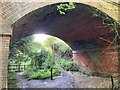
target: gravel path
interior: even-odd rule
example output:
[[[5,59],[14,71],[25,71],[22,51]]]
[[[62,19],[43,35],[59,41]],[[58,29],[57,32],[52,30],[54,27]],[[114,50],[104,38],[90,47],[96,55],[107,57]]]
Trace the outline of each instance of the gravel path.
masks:
[[[110,88],[111,86],[111,82],[109,78],[104,78],[89,76],[89,77],[80,73],[76,72],[66,72],[68,73],[64,76],[57,76],[53,78],[53,80],[48,79],[44,80],[29,80],[28,82],[26,78],[25,80],[22,76],[22,72],[18,72],[17,74],[16,72],[16,78],[19,83],[19,88]]]
[[[22,72],[18,72],[17,74],[16,72],[16,77],[18,84],[19,82],[18,87],[21,88],[73,88],[73,82],[74,80],[75,82],[74,77],[70,76],[72,75],[68,75],[61,77],[63,76],[57,76],[53,78],[53,80],[48,79],[44,80],[29,80],[28,82],[26,78],[25,80],[22,76]]]

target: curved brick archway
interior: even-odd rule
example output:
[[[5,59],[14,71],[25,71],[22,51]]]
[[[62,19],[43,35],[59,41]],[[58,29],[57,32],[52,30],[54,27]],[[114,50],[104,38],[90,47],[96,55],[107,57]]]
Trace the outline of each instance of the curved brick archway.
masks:
[[[61,1],[52,0],[52,2],[47,0],[44,0],[44,2],[34,2],[31,0],[30,0],[26,2],[19,1],[17,2],[12,1],[10,2],[6,2],[3,0],[3,4],[2,2],[0,5],[2,12],[2,17],[0,17],[0,19],[2,22],[2,32],[0,32],[1,35],[1,33],[4,34],[12,34],[12,32],[13,31],[9,30],[11,25],[12,24],[14,23],[22,17],[27,14],[39,8],[41,8],[48,5],[61,2]],[[118,3],[117,1],[113,3],[111,2],[107,2],[103,0],[86,1],[82,0],[79,1],[73,0],[73,2],[79,3],[91,6],[96,8],[105,13],[115,20],[120,24],[119,16],[120,14],[119,10],[120,10],[118,7],[120,6],[116,3]]]
[[[114,33],[110,32],[111,28],[111,27],[102,23],[102,19],[101,19],[97,17],[93,17],[90,13],[83,9],[83,7],[90,7],[86,5],[89,5],[95,7],[104,12],[114,19],[115,20],[119,22],[118,16],[119,12],[118,7],[115,5],[106,2],[101,0],[101,2],[79,2],[84,4],[78,5],[79,8],[76,9],[71,11],[67,14],[65,16],[61,16],[56,10],[53,5],[52,6],[48,4],[53,4],[53,2],[48,3],[40,3],[42,2],[36,3],[31,3],[25,2],[27,3],[22,2],[18,3],[3,3],[2,6],[3,11],[2,24],[3,28],[2,30],[2,34],[5,38],[6,39],[2,38],[2,40],[4,47],[2,50],[3,53],[2,56],[4,60],[2,66],[6,68],[7,64],[7,54],[4,54],[4,52],[7,53],[8,51],[9,40],[9,36],[5,36],[7,35],[11,35],[11,31],[10,27],[12,24],[13,28],[12,41],[13,41],[17,38],[19,39],[33,34],[36,33],[44,33],[52,35],[62,39],[63,40],[74,50],[73,53],[74,58],[78,63],[81,68],[88,69],[89,69],[98,73],[109,74],[116,73],[118,70],[118,52],[116,47],[116,43],[111,46],[114,46],[110,48],[103,53],[102,53],[110,43],[104,40],[104,38],[110,41],[114,40]],[[8,69],[4,68],[2,75],[1,75],[3,79],[3,83],[2,87],[6,87],[6,73],[3,72]],[[112,9],[109,7],[113,7]]]
[[[30,12],[35,10],[39,8],[43,8],[42,7],[56,3],[60,3],[62,1],[57,0],[59,1],[54,0],[56,1],[53,0],[53,2],[30,2],[31,0],[28,2],[18,2],[20,1],[16,2],[7,2],[3,3],[3,9],[2,7],[3,13],[3,19],[7,20],[6,21],[11,23],[11,24],[18,20],[22,17]],[[105,2],[107,1],[101,0],[99,1],[97,0],[93,2],[89,1],[85,1],[79,0],[81,1],[75,1],[73,0],[73,2],[79,3],[87,5],[90,5],[92,7],[98,8],[99,10],[105,13],[111,17],[115,20],[119,21],[118,14],[119,16],[119,9],[117,5],[117,1],[116,3]]]
[[[117,57],[118,53],[116,50],[116,43],[112,44],[112,48],[111,46],[108,50],[104,50],[108,47],[111,43],[115,36],[114,32],[110,32],[111,30],[111,26],[106,25],[108,24],[103,24],[103,22],[102,18],[93,16],[93,14],[91,14],[91,10],[94,8],[87,5],[81,4],[77,4],[76,2],[76,8],[73,10],[68,11],[65,15],[60,15],[56,8],[58,4],[54,4],[40,8],[36,10],[31,12],[20,19],[12,25],[13,29],[13,35],[11,41],[12,42],[13,42],[18,39],[35,34],[40,33],[44,33],[50,35],[55,36],[61,39],[67,43],[73,50],[73,57],[77,62],[79,66],[83,69],[92,71],[93,72],[105,74],[110,74],[118,72],[117,71],[118,65],[118,59]]]

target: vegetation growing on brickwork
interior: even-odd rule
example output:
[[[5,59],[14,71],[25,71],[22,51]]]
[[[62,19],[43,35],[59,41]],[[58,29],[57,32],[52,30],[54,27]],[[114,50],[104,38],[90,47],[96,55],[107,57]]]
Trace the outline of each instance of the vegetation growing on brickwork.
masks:
[[[112,42],[111,43],[115,43],[114,42],[118,37],[120,39],[119,31],[118,31],[120,24],[119,22],[114,20],[108,16],[108,15],[101,11],[96,8],[90,7],[88,7],[87,10],[88,12],[92,13],[92,15],[96,17],[100,17],[103,21],[102,20],[103,24],[107,24],[108,26],[112,26],[112,30],[110,31],[113,31],[116,35]],[[76,7],[75,3],[71,2],[67,3],[69,2],[65,3],[61,3],[58,5],[57,6],[57,10],[58,10],[60,14],[65,15],[67,11],[71,10],[76,8]],[[120,5],[118,4],[120,3],[116,3],[112,2],[112,4]],[[109,48],[111,45],[112,44],[110,44]]]
[[[120,33],[119,28],[120,30],[119,26],[120,28],[120,23],[114,20],[107,15],[103,12],[99,10],[96,8],[88,8],[88,10],[86,11],[88,11],[95,17],[100,17],[98,18],[102,19],[103,24],[105,24],[112,27],[111,31],[109,31],[114,33],[114,37],[112,41],[110,41],[102,37],[99,38],[110,43],[106,49],[102,52],[101,52],[98,47],[98,50],[96,50],[92,52],[90,51],[88,51],[89,46],[84,47],[86,51],[84,52],[90,56],[90,60],[92,60],[94,65],[95,65],[96,69],[98,65],[96,65],[95,61],[96,63],[102,53],[105,53],[103,52],[110,48],[113,44],[116,44],[116,40],[117,42],[120,38]],[[79,71],[89,76],[95,76],[104,77],[107,78],[105,77],[109,78],[112,76],[110,75],[101,75],[89,72],[89,71],[79,69],[81,70]],[[58,6],[56,7],[60,7],[58,9],[61,15],[62,14],[67,14],[65,12],[67,11],[66,6],[65,8],[66,4],[61,4]],[[119,83],[115,83],[113,87],[115,89],[116,89],[120,88],[120,84]],[[71,9],[75,9],[75,5],[73,2],[72,6],[73,4],[73,8]],[[119,5],[119,3],[113,3],[111,4],[115,4]],[[96,53],[95,51],[96,51],[98,52]]]
[[[44,44],[37,43],[33,42],[33,38],[31,37],[27,37],[17,42],[12,44],[11,46],[10,53],[10,60],[9,64],[24,64],[29,65],[25,71],[24,72],[23,76],[29,80],[34,79],[46,79],[51,77],[51,68],[52,70],[52,74],[53,76],[57,76],[61,75],[61,72],[56,62],[63,68],[67,71],[78,71],[78,70],[83,73],[89,76],[97,76],[99,75],[86,71],[82,71],[82,69],[78,69],[77,65],[74,62],[71,58],[71,49],[66,45],[61,42],[58,41],[54,38],[48,38]],[[104,14],[97,9],[91,9],[93,10],[89,10],[93,15],[94,16],[99,17],[103,19],[103,24],[107,24],[113,27],[114,28],[110,31],[114,31],[116,34],[115,38],[114,39],[111,43],[115,43],[113,42],[118,38],[120,38],[119,33],[117,29],[117,23],[105,14]],[[73,3],[63,3],[57,6],[57,10],[58,10],[60,14],[65,15],[67,11],[67,10],[71,10],[75,8],[75,4]],[[100,52],[97,53],[93,51],[94,52],[84,52],[89,55],[91,60],[99,60]],[[90,49],[89,48],[89,46],[85,46],[86,50]],[[105,76],[105,75],[101,77],[111,77],[108,75]],[[115,88],[120,86],[115,84],[116,85]],[[109,48],[112,44],[111,44],[107,47]],[[97,61],[93,61],[95,62]],[[11,87],[13,87],[12,85]],[[99,51],[99,48],[98,49]],[[91,55],[93,56],[90,56]],[[96,66],[97,68],[97,65]]]
[[[57,10],[58,10],[60,14],[65,15],[68,10],[76,9],[75,8],[75,4],[72,2],[68,2],[66,3],[62,3],[59,5],[57,5]]]
[[[90,13],[92,13],[93,16],[98,17],[102,19],[103,24],[107,24],[107,25],[112,27],[111,31],[109,31],[114,33],[114,37],[112,41],[110,41],[102,37],[99,38],[110,43],[108,46],[103,52],[110,48],[113,44],[118,44],[115,42],[118,41],[120,38],[120,33],[119,28],[120,30],[119,26],[120,28],[120,23],[114,20],[107,15],[103,12],[102,12],[97,9],[93,8],[94,9],[89,9]],[[119,45],[117,45],[117,46],[118,46]]]

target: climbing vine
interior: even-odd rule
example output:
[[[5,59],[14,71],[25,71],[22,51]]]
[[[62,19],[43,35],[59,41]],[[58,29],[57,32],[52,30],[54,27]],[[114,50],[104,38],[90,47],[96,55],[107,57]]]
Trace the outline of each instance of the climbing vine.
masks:
[[[120,40],[120,35],[118,30],[119,24],[119,23],[111,18],[106,14],[97,9],[93,8],[88,10],[92,13],[93,16],[102,18],[102,23],[112,27],[111,31],[109,32],[114,32],[115,34],[115,35],[112,41],[110,41],[102,37],[99,37],[99,39],[101,39],[105,41],[111,43],[109,45],[103,52],[110,48],[114,43],[115,45],[115,43],[119,38]]]
[[[73,2],[69,2],[67,3],[62,3],[58,5],[57,4],[57,9],[61,15],[65,15],[66,13],[66,11],[71,10],[75,8],[75,4]]]
[[[102,18],[103,20],[102,19],[103,24],[107,24],[108,26],[112,26],[112,30],[110,31],[114,31],[116,33],[117,37],[119,37],[120,40],[120,36],[118,31],[118,27],[119,23],[118,25],[117,21],[114,20],[104,13],[100,11],[97,9],[93,8],[91,11],[89,8],[90,11],[93,15],[94,16]]]
[[[101,11],[96,8],[88,8],[88,10],[91,14],[92,13],[93,16],[97,17],[102,18],[102,23],[112,27],[111,31],[109,31],[115,33],[115,36],[113,40],[111,41],[108,40],[102,37],[99,37],[99,39],[101,39],[105,41],[111,43],[109,45],[103,52],[110,48],[114,43],[115,45],[115,40],[116,42],[119,38],[120,40],[120,35],[118,30],[119,24],[119,23],[108,16],[108,15]],[[65,15],[68,10],[71,10],[76,8],[75,3],[71,2],[66,2],[68,3],[62,3],[58,5],[57,4],[57,9],[61,15]]]

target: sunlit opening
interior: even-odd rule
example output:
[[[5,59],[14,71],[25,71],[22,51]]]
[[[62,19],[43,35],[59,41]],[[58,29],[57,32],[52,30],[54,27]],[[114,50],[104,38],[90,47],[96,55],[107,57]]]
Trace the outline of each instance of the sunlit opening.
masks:
[[[43,43],[47,38],[47,35],[45,34],[35,34],[34,37],[34,41],[39,43]]]

